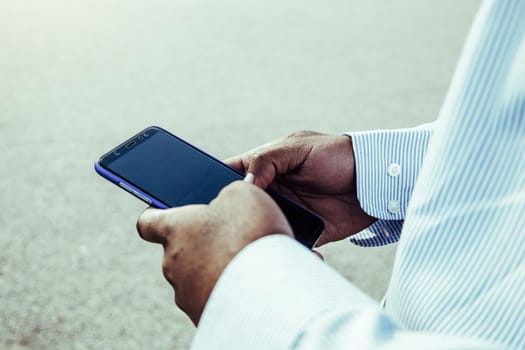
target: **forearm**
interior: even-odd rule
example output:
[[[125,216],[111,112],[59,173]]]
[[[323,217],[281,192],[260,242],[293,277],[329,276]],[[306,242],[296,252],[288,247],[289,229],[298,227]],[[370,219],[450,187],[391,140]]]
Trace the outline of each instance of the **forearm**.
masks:
[[[208,302],[193,344],[193,349],[361,349],[405,349],[409,347],[449,349],[454,348],[484,348],[485,343],[459,338],[450,338],[429,334],[404,331],[391,319],[382,310],[377,304],[307,250],[291,239],[280,235],[273,235],[261,239],[249,245],[231,262],[219,280]]]

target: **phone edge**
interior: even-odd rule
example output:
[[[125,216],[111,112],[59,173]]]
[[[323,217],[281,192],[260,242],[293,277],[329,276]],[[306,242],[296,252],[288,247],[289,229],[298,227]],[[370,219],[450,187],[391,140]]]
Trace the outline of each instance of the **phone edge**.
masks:
[[[170,207],[148,194],[144,192],[132,184],[121,178],[119,176],[105,168],[99,164],[100,158],[94,164],[95,171],[103,178],[107,180],[131,195],[147,204],[160,209],[166,209],[170,208]],[[129,190],[129,189],[136,192],[134,193]]]

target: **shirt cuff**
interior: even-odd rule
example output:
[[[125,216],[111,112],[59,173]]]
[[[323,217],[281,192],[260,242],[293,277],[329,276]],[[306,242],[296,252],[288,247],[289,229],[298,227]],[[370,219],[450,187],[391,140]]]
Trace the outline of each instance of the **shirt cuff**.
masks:
[[[404,219],[407,206],[424,158],[432,130],[431,125],[427,124],[416,128],[347,133],[351,137],[354,150],[356,169],[357,193],[358,199],[364,211],[375,218],[386,220],[399,220]]]
[[[254,349],[287,348],[291,346],[302,329],[313,319],[325,313],[342,308],[355,310],[377,305],[374,301],[352,285],[307,249],[285,235],[270,235],[253,242],[241,251],[229,264],[219,279],[204,310],[192,347],[194,349]]]
[[[362,247],[376,247],[394,243],[399,241],[404,221],[402,220],[378,220],[364,230],[358,233],[353,235],[349,238],[350,242]]]
[[[393,243],[399,240],[409,201],[425,155],[428,144],[432,135],[433,124],[427,124],[414,128],[390,130],[381,130],[345,133],[352,138],[356,170],[357,196],[362,209],[368,214],[379,220],[363,231],[351,237],[350,241],[355,244],[366,247],[383,245]]]

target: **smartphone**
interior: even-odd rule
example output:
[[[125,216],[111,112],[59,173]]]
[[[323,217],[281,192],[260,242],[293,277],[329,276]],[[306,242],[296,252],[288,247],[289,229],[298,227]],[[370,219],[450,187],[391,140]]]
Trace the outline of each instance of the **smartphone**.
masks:
[[[111,150],[95,162],[95,169],[101,176],[150,205],[163,209],[191,204],[207,204],[216,197],[222,188],[233,182],[244,178],[244,174],[229,166],[166,130],[156,126],[147,128]],[[268,190],[269,195],[275,200],[288,220],[297,240],[310,249],[314,246],[324,229],[324,222],[318,215],[285,197],[277,193]]]

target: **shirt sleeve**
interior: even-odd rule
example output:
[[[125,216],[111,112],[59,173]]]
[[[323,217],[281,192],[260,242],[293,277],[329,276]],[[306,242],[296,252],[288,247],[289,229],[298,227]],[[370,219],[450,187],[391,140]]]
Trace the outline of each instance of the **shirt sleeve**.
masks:
[[[361,246],[378,246],[393,243],[399,240],[407,207],[427,149],[428,144],[432,135],[433,122],[414,128],[390,130],[382,130],[346,133],[352,138],[356,167],[357,196],[363,210],[368,214],[379,219],[365,230],[351,237],[349,241]]]
[[[429,333],[419,333],[404,331],[372,300],[294,240],[284,235],[270,235],[254,242],[241,251],[226,268],[214,289],[204,311],[191,349],[252,349],[402,349],[413,348],[436,349],[480,349],[491,348],[486,344],[474,339],[441,336]]]

